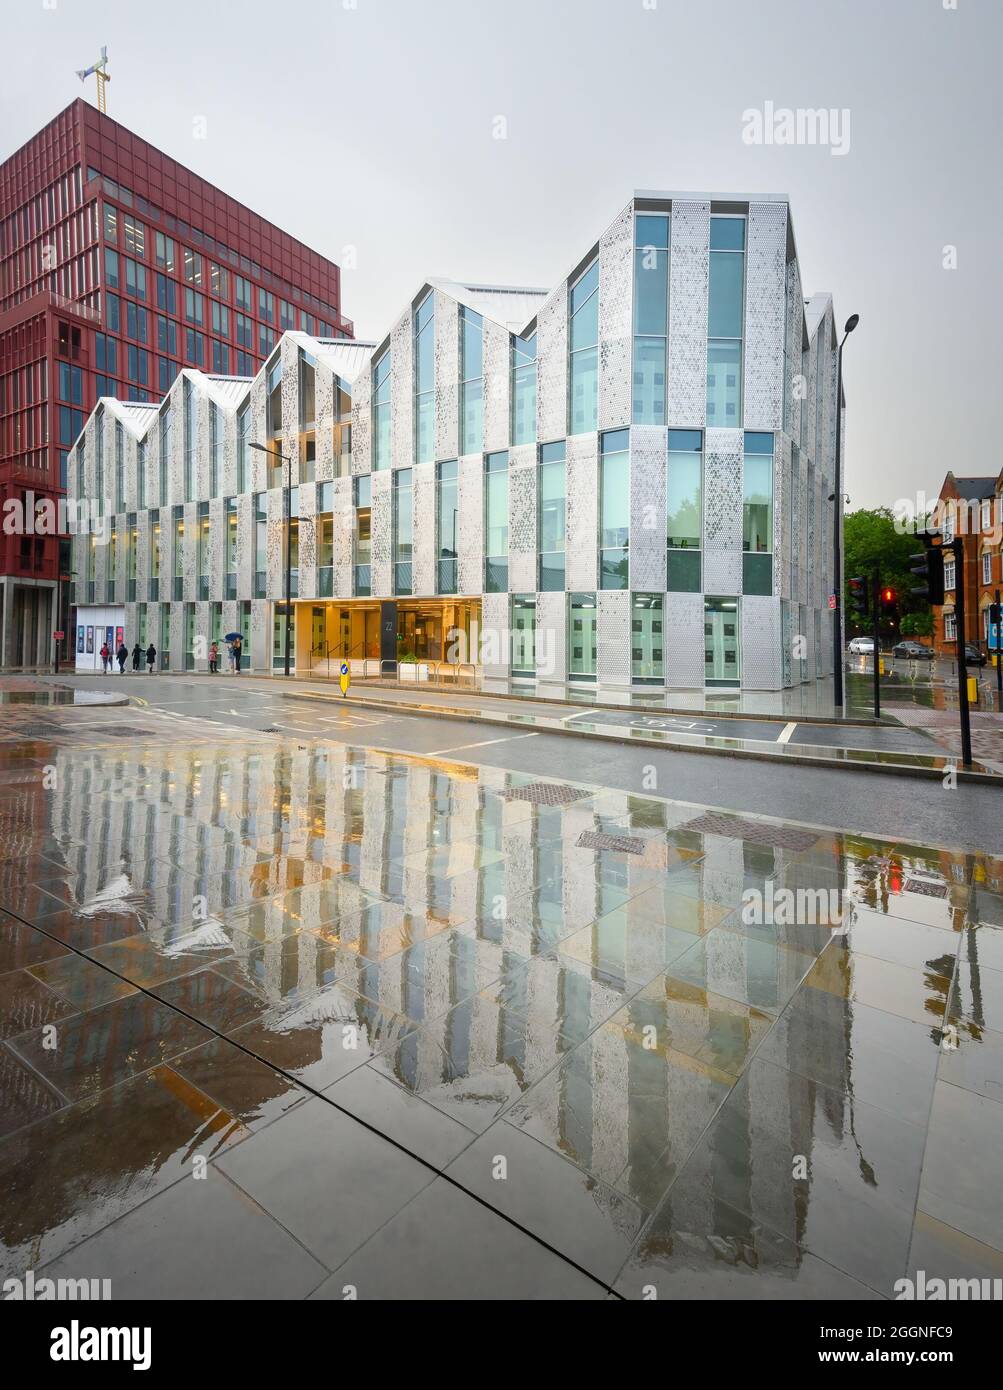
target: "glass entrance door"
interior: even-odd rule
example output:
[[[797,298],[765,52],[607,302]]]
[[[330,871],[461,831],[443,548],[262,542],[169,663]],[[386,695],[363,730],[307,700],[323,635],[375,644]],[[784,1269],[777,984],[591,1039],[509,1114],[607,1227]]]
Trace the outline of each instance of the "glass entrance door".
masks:
[[[705,685],[710,686],[725,686],[738,687],[741,679],[738,622],[739,612],[738,599],[733,597],[708,597],[704,603],[705,664]]]

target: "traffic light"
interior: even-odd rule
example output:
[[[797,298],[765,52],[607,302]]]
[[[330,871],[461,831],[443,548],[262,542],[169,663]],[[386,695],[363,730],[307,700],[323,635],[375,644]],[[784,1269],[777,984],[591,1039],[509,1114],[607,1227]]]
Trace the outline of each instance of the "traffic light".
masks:
[[[912,594],[923,597],[931,605],[942,605],[944,601],[944,565],[942,547],[927,547],[923,552],[910,556],[910,571],[922,582],[911,589]]]
[[[895,602],[895,591],[890,587],[886,587],[881,590],[881,601],[884,607],[891,607]]]
[[[859,619],[865,619],[869,613],[868,583],[864,577],[853,577],[848,580],[851,614]]]

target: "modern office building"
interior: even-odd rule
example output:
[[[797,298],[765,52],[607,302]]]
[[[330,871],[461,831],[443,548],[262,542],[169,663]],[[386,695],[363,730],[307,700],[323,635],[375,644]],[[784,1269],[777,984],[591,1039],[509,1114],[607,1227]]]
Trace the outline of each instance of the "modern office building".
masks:
[[[12,499],[30,516],[35,502],[59,498],[66,486],[66,455],[99,397],[159,402],[186,365],[215,373],[254,376],[284,329],[295,328],[326,336],[351,335],[351,325],[341,315],[339,268],[85,102],[76,100],[0,166],[0,506]],[[65,625],[65,603],[56,599],[57,577],[68,574],[68,547],[54,535],[28,525],[0,533],[0,665],[35,665],[52,660],[52,630]]]
[[[785,688],[832,670],[832,494],[836,423],[836,340],[830,295],[804,300],[787,200],[638,193],[552,291],[436,281],[424,282],[381,343],[369,345],[288,331],[251,381],[185,368],[159,405],[100,401],[69,458],[70,489],[84,503],[106,498],[107,530],[76,539],[76,647],[86,665],[108,630],[123,627],[127,644],[154,642],[170,669],[205,667],[208,642],[240,629],[254,669],[281,668],[285,643],[287,507],[295,672],[323,671],[340,659],[406,662],[418,678],[439,659],[476,663],[484,680],[621,687]]]

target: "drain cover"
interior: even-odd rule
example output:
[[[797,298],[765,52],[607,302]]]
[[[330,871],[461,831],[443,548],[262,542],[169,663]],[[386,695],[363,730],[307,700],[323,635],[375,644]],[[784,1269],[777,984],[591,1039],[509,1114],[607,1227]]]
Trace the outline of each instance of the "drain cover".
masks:
[[[502,793],[503,799],[527,801],[537,805],[549,806],[568,804],[589,797],[590,793],[579,790],[563,784],[538,782],[521,786],[508,788]]]
[[[797,851],[809,848],[817,842],[818,835],[809,831],[787,827],[777,827],[740,817],[726,816],[714,813],[708,813],[676,828],[680,831],[694,832],[741,839],[760,845]]]
[[[583,831],[577,842],[577,846],[601,850],[640,855],[644,854],[644,841],[638,837],[622,836],[602,832],[588,831]]]
[[[933,881],[918,879],[908,879],[904,886],[904,891],[937,898],[944,898],[947,894],[947,885]]]

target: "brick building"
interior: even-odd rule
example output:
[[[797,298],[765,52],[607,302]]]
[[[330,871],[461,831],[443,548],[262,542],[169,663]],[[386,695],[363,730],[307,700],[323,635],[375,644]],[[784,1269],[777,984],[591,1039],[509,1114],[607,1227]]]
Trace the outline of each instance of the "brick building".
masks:
[[[351,337],[352,325],[342,317],[339,268],[81,99],[76,100],[0,165],[0,509],[27,519],[0,531],[0,667],[45,664],[52,658],[52,629],[68,627],[64,590],[57,599],[57,581],[69,579],[69,546],[32,523],[37,503],[59,499],[65,490],[67,454],[100,396],[158,403],[185,366],[221,376],[254,376],[285,330],[299,330],[327,338]]]

